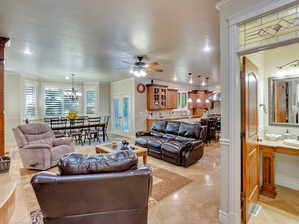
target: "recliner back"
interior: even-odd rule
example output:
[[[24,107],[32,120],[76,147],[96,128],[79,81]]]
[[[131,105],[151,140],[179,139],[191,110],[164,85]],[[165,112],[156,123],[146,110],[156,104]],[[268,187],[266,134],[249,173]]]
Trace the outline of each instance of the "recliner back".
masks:
[[[184,137],[186,138],[199,139],[201,135],[201,124],[193,124],[184,122],[174,121],[154,121],[152,128],[153,131],[158,132],[170,134]],[[159,133],[155,133],[152,135],[159,137],[161,137]]]
[[[148,201],[152,184],[152,178],[150,168],[142,168],[144,169],[130,170],[125,172],[101,174],[80,175],[66,176],[58,176],[52,173],[43,172],[33,177],[31,182],[41,208],[47,223],[63,224],[72,223],[103,223],[126,224],[147,224],[147,213]]]
[[[51,128],[48,124],[44,123],[29,123],[31,124],[26,124],[17,126],[17,128],[14,128],[13,131],[17,143],[19,147],[22,147],[32,142],[46,143],[50,142],[47,140],[52,139],[56,138],[55,137],[53,132]]]

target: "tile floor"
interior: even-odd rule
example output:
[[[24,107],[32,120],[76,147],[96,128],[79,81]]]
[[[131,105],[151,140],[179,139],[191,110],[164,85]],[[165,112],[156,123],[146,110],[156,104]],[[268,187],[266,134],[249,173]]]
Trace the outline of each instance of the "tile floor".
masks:
[[[220,159],[219,144],[211,144],[205,147],[205,152],[203,158],[196,164],[188,168],[179,167],[157,159],[150,157],[148,162],[156,167],[163,168],[187,177],[194,181],[160,201],[149,209],[149,224],[200,224],[214,224],[218,223],[219,195],[220,186],[219,179]],[[17,153],[14,151],[12,154],[13,160],[10,173],[13,178],[17,181],[17,199],[15,212],[10,224],[27,224],[31,223],[28,210],[27,210],[20,180],[19,168],[21,167],[21,163]],[[262,209],[259,215],[251,220],[251,224],[271,223],[276,224],[288,223],[289,224],[298,223],[298,215],[290,214],[286,211],[282,211],[268,204],[267,201],[261,201]],[[285,191],[282,190],[280,195],[284,198]],[[271,222],[272,219],[276,221]]]

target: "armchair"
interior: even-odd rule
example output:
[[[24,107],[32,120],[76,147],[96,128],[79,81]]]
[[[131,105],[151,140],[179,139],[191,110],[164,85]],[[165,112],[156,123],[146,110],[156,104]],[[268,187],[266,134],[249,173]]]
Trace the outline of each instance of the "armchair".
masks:
[[[65,154],[74,151],[74,147],[70,139],[57,139],[54,134],[49,125],[45,123],[33,123],[29,124],[21,125],[12,129],[18,146],[20,151],[21,158],[24,168],[30,169],[41,170],[46,170],[52,167],[57,165],[58,160]]]

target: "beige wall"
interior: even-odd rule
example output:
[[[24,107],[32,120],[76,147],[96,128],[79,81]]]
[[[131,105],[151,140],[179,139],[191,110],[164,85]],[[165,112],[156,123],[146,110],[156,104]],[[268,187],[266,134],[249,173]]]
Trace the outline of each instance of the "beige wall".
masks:
[[[14,73],[9,72],[5,72],[5,126],[5,133],[6,151],[8,151],[11,146],[15,145],[15,142],[14,137],[12,132],[12,128],[16,127],[21,121],[21,112],[22,114],[21,103],[22,96],[21,91],[21,79],[19,75]]]

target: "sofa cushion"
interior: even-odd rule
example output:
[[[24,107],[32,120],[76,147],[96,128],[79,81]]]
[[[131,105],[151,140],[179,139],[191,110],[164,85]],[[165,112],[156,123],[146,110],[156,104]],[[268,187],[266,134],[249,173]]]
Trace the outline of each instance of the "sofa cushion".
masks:
[[[148,144],[149,147],[160,148],[163,143],[167,142],[167,139],[165,139],[157,137],[152,137],[154,138],[149,139],[147,144]]]
[[[171,121],[170,120],[167,124],[165,131],[165,132],[169,134],[173,134],[178,135],[179,128],[180,126],[180,122]]]
[[[51,138],[44,138],[46,139],[41,139],[33,141],[30,141],[29,144],[46,144],[50,146],[53,146],[53,140],[55,139]]]
[[[168,134],[163,134],[162,138],[164,138],[168,140],[174,140],[177,136],[176,135]]]
[[[135,144],[140,145],[144,147],[146,147],[148,139],[150,136],[143,136],[141,137],[137,137],[135,141]]]
[[[137,169],[138,164],[138,160],[136,154],[130,150],[125,150],[127,151],[122,151],[114,153],[108,154],[86,154],[72,153],[64,155],[58,162],[58,167],[60,171],[61,175],[74,175],[89,174],[102,173],[117,172],[121,172],[132,169]]]
[[[197,139],[199,138],[200,130],[200,124],[191,124],[182,122],[179,129],[178,134],[180,136],[184,137]]]
[[[153,136],[157,137],[161,137],[165,134],[164,133],[156,131],[152,131],[149,133]]]
[[[176,136],[175,140],[179,142],[191,142],[196,140],[197,139],[191,138],[189,138],[180,136]]]
[[[185,142],[174,141],[170,141],[165,143],[161,146],[162,151],[166,151],[172,153],[176,153],[178,154],[183,150],[188,147],[190,147],[190,144]]]
[[[160,132],[164,132],[166,127],[167,121],[154,121],[152,128],[152,130]]]

